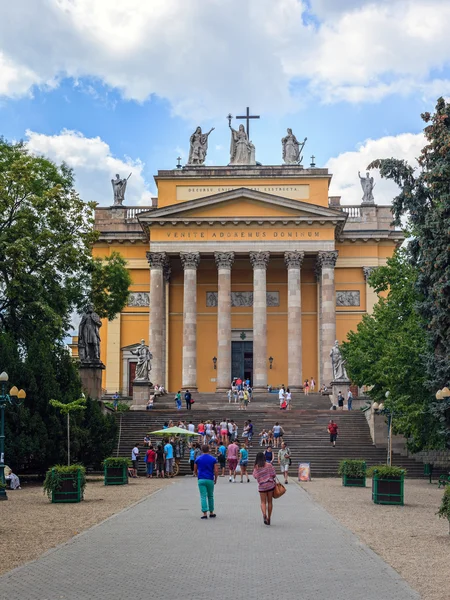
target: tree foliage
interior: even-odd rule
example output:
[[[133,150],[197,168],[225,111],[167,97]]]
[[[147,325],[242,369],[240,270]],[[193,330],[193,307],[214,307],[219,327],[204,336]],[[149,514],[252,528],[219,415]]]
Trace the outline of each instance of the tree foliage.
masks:
[[[423,331],[424,323],[416,309],[419,296],[416,285],[417,279],[417,270],[407,259],[403,251],[397,251],[385,266],[374,271],[370,277],[370,285],[379,293],[388,294],[375,305],[373,314],[364,316],[356,331],[349,333],[347,342],[343,343],[342,348],[350,378],[359,385],[373,386],[368,393],[374,401],[381,402],[395,414],[393,422],[395,431],[406,436],[409,447],[414,451],[429,447],[440,447],[443,442],[439,435],[437,422],[430,414],[430,404],[434,398],[429,389],[424,363],[427,349],[427,341]],[[387,400],[385,393],[390,392]]]
[[[64,460],[65,455],[64,440],[65,426],[62,415],[48,402],[56,396],[65,405],[81,397],[81,385],[76,367],[65,346],[64,340],[71,328],[71,315],[92,300],[100,316],[111,319],[126,303],[130,281],[124,259],[118,254],[112,254],[105,262],[91,257],[92,245],[97,238],[94,228],[94,203],[83,203],[75,190],[73,173],[65,164],[57,165],[45,158],[31,155],[23,143],[10,143],[0,138],[0,369],[8,372],[11,382],[26,390],[27,397],[23,407],[6,409],[6,458],[15,468],[40,470]],[[83,429],[84,439],[92,446],[90,417],[97,432],[102,425],[110,436],[114,433],[114,423],[102,415],[99,407],[95,404],[74,419],[75,424]],[[105,455],[97,457],[99,462]]]
[[[395,181],[400,186],[400,192],[393,202],[394,221],[399,225],[404,217],[408,217],[410,239],[408,243],[409,260],[417,270],[416,289],[418,293],[417,309],[421,319],[427,345],[424,364],[427,375],[429,389],[434,392],[450,383],[450,104],[439,97],[434,114],[426,113],[421,115],[427,125],[424,130],[427,142],[418,158],[419,168],[417,172],[404,161],[391,159],[377,160],[370,164],[368,168],[378,168],[382,177]],[[450,443],[450,411],[444,402],[434,407],[436,412],[445,424],[444,433]]]

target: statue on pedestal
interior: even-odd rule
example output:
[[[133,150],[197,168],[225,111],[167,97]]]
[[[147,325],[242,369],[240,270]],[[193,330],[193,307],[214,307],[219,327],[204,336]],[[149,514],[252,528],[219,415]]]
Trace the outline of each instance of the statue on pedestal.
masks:
[[[197,127],[195,131],[190,138],[190,148],[188,161],[187,165],[203,165],[205,161],[207,153],[208,147],[208,137],[215,128],[211,128],[209,132],[204,134],[202,132],[201,127]]]
[[[120,179],[119,174],[116,174],[116,179],[111,179],[112,186],[114,195],[114,206],[122,206],[124,201],[125,192],[127,184],[127,182],[131,175],[131,172],[127,179]]]
[[[285,164],[300,164],[302,159],[301,153],[306,142],[307,138],[300,144],[296,137],[293,133],[291,128],[287,128],[287,136],[282,138],[282,156]]]
[[[338,341],[336,339],[335,343],[330,352],[331,362],[332,360],[333,377],[333,381],[349,381],[349,379],[345,367],[345,362],[343,358],[340,350]]]
[[[373,189],[375,186],[374,182],[374,178],[370,176],[369,172],[366,173],[366,177],[361,177],[359,170],[358,175],[360,179],[361,187],[362,185],[363,195],[362,202],[366,204],[373,204],[374,202]]]
[[[229,121],[229,125],[231,132],[230,155],[230,165],[256,165],[255,154],[255,148],[252,142],[249,141],[243,125],[239,125],[239,129],[235,130],[231,127],[231,123]]]
[[[150,380],[151,364],[151,360],[153,357],[147,345],[145,345],[145,341],[142,339],[139,346],[135,350],[131,350],[131,353],[137,356],[138,360],[136,366],[135,381],[144,381],[148,382]]]
[[[85,309],[84,313],[79,326],[78,339],[78,349],[80,361],[83,363],[100,363],[100,339],[99,330],[102,325],[101,321],[92,304],[88,304]]]

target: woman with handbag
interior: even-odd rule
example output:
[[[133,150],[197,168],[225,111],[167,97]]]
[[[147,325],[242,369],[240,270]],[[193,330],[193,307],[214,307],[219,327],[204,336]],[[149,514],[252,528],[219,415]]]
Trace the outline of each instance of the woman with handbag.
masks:
[[[285,442],[282,442],[281,447],[278,453],[278,463],[280,466],[281,472],[284,476],[284,483],[288,485],[288,470],[291,463],[290,451],[288,447],[286,446]]]
[[[274,466],[266,461],[265,456],[263,452],[259,452],[256,457],[255,463],[253,471],[253,477],[258,481],[258,489],[260,496],[260,504],[264,522],[265,525],[270,525],[271,518],[273,507],[273,493],[276,486],[276,472]]]

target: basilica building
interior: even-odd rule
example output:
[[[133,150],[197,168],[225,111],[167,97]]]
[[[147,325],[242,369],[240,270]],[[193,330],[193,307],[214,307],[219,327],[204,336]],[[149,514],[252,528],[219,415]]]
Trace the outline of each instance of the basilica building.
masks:
[[[231,162],[229,166],[210,167],[203,165],[204,155],[192,163],[172,170],[161,170],[155,177],[159,197],[153,199],[152,206],[128,206],[120,200],[109,208],[97,207],[94,220],[100,234],[93,250],[94,256],[105,257],[117,250],[127,261],[132,280],[128,304],[112,322],[104,321],[101,329],[101,359],[107,368],[103,372],[103,386],[109,394],[117,391],[130,396],[137,358],[132,352],[143,338],[153,355],[150,381],[175,392],[182,388],[207,393],[227,390],[233,377],[249,377],[256,391],[283,384],[299,392],[305,379],[328,385],[333,378],[329,355],[335,340],[344,341],[366,313],[371,313],[377,296],[366,282],[373,269],[385,264],[404,237],[392,225],[390,206],[377,206],[372,197],[373,179],[361,178],[364,193],[360,206],[341,205],[341,197],[328,197],[331,175],[326,168],[306,168],[294,162],[278,166],[261,166],[252,159]],[[363,184],[372,181],[368,194]]]

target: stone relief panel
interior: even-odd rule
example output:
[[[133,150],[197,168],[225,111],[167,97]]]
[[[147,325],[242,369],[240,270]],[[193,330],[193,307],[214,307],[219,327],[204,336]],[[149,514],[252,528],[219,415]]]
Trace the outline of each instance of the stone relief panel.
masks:
[[[145,292],[133,292],[129,294],[128,303],[128,307],[148,307],[150,298],[149,293]]]
[[[231,292],[231,307],[251,307],[253,304],[253,292]],[[279,295],[278,291],[266,292],[267,307],[278,307],[280,304]],[[218,292],[206,292],[206,307],[218,307]]]
[[[336,291],[336,306],[360,306],[360,291]]]

